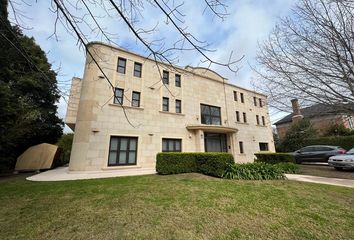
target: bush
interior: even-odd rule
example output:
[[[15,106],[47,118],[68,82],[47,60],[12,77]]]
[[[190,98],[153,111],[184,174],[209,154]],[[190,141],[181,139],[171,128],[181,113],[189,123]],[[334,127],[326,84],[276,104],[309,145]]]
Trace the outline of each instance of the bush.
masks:
[[[284,163],[278,163],[274,165],[279,169],[280,169],[281,172],[285,174],[295,174],[299,172],[299,165],[298,165],[294,163],[286,162],[282,162]]]
[[[173,174],[194,172],[203,173],[203,174],[218,177],[222,176],[228,164],[233,164],[234,160],[232,155],[227,153],[185,153],[172,152],[168,153],[157,153],[156,171],[160,174],[166,175],[167,174]]]
[[[295,159],[293,155],[286,153],[274,153],[268,152],[270,153],[257,153],[254,155],[258,158],[254,161],[256,162],[260,162],[273,164],[286,162],[295,163]]]
[[[228,165],[222,177],[227,179],[250,180],[270,180],[285,179],[285,176],[281,169],[275,165],[271,164],[261,163],[248,163],[246,164],[232,164]]]
[[[339,136],[335,137],[327,137],[311,138],[305,139],[303,144],[302,147],[304,147],[310,145],[331,145],[343,147],[344,149],[348,150],[354,147],[354,136]]]
[[[65,164],[69,163],[72,145],[73,139],[74,134],[70,133],[66,134],[63,134],[56,145],[61,149],[61,152],[59,160],[55,165],[54,167],[60,166]]]

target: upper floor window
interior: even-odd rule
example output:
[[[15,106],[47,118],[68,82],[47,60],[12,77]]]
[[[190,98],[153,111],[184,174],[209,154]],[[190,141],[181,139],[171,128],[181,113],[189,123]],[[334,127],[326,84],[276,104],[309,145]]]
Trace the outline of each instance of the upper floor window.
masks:
[[[138,138],[136,137],[120,137],[112,136],[110,140],[109,155],[108,162],[108,166],[127,165],[134,165],[136,164],[137,154],[137,148]]]
[[[260,151],[269,151],[269,147],[268,143],[261,142],[260,141],[259,146]]]
[[[257,125],[260,125],[260,122],[259,115],[256,115],[256,119]]]
[[[117,103],[122,105],[123,103],[124,89],[116,88],[115,87],[114,102],[115,103]]]
[[[142,64],[140,63],[135,62],[134,65],[134,75],[135,77],[139,77],[139,79],[142,75]]]
[[[238,101],[237,95],[237,91],[233,91],[234,101]]]
[[[140,92],[137,92],[133,91],[132,96],[132,106],[135,107],[140,107]]]
[[[236,121],[239,122],[240,122],[240,116],[239,111],[236,111]]]
[[[244,103],[244,95],[245,94],[241,93],[240,94],[241,103]]]
[[[176,113],[181,113],[181,100],[177,100],[177,98],[175,102],[175,107]]]
[[[259,106],[262,107],[263,107],[263,103],[261,98],[259,98]]]
[[[163,109],[162,107],[163,111],[167,111],[168,113],[169,109],[169,98],[165,97],[163,97]]]
[[[126,68],[126,59],[122,58],[119,57],[118,59],[118,63],[117,70],[119,73],[125,74]]]
[[[177,74],[175,74],[175,86],[177,87],[181,87],[181,75]]]
[[[244,148],[242,140],[241,142],[240,140],[239,145],[240,154],[243,154],[244,152]]]
[[[253,97],[254,102],[254,106],[257,106],[257,98],[255,97]]]
[[[202,124],[215,125],[221,125],[221,116],[220,107],[213,106],[201,104],[201,122]]]
[[[244,123],[247,123],[247,117],[245,112],[243,112],[243,119]]]
[[[162,152],[182,152],[181,145],[182,140],[180,139],[173,139],[163,138],[162,141]]]
[[[169,84],[169,72],[164,70],[163,73],[163,83],[165,84]]]
[[[265,122],[265,118],[266,117],[262,116],[262,125],[265,126],[266,125]]]

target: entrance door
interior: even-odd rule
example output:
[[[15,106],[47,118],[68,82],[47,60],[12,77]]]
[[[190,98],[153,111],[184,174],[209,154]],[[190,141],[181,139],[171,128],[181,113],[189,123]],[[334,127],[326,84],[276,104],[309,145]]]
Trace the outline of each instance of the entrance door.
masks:
[[[205,152],[227,152],[227,147],[226,134],[210,133],[204,133]]]

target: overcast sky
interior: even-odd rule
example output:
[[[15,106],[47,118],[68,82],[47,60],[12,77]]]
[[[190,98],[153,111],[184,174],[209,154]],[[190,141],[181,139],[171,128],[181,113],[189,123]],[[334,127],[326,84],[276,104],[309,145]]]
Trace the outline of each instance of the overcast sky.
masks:
[[[235,59],[244,55],[243,61],[237,65],[241,68],[236,75],[225,67],[214,66],[211,67],[234,84],[251,89],[254,74],[248,64],[254,64],[258,43],[265,40],[279,18],[290,14],[290,9],[297,0],[249,0],[227,1],[229,16],[223,21],[211,18],[211,13],[204,12],[204,0],[194,0],[186,1],[180,10],[185,14],[183,26],[188,26],[188,30],[200,39],[212,44],[209,48],[217,50],[207,54],[214,60],[222,62],[228,61],[231,51]],[[47,54],[48,59],[52,64],[54,69],[60,68],[59,82],[62,89],[68,89],[72,77],[82,77],[85,59],[84,52],[78,47],[76,39],[65,31],[65,29],[58,24],[57,32],[58,38],[50,37],[54,31],[55,14],[49,10],[51,1],[40,0],[29,6],[23,4],[18,6],[29,19],[24,19],[24,24],[32,28],[24,31],[26,35],[34,37],[36,41]],[[91,10],[101,16],[98,20],[101,25],[106,27],[111,32],[117,34],[116,45],[146,56],[146,51],[137,41],[121,20],[117,18],[102,17],[105,15],[101,8],[92,6]],[[166,25],[164,16],[155,8],[146,5],[137,26],[147,28],[151,28],[157,24],[159,31],[149,36],[155,39],[164,37],[166,42],[172,44],[178,37],[178,33],[172,30],[171,24]],[[183,52],[178,55],[179,59],[178,65],[182,66],[189,65],[200,65],[201,57],[193,53]],[[66,104],[62,99],[59,103],[59,116],[63,118],[66,112]],[[94,34],[88,36],[89,41],[102,39]],[[271,116],[272,120],[279,118],[279,114]]]

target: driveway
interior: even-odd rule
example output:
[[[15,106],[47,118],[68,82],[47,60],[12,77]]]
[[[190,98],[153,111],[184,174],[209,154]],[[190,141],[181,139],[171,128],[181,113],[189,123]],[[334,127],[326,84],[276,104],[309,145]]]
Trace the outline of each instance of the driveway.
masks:
[[[334,169],[334,168],[324,164],[308,164],[304,163],[300,165],[300,170],[299,174],[303,175],[307,175],[323,177],[332,178],[349,179],[354,180],[354,169],[348,170],[338,171]]]

